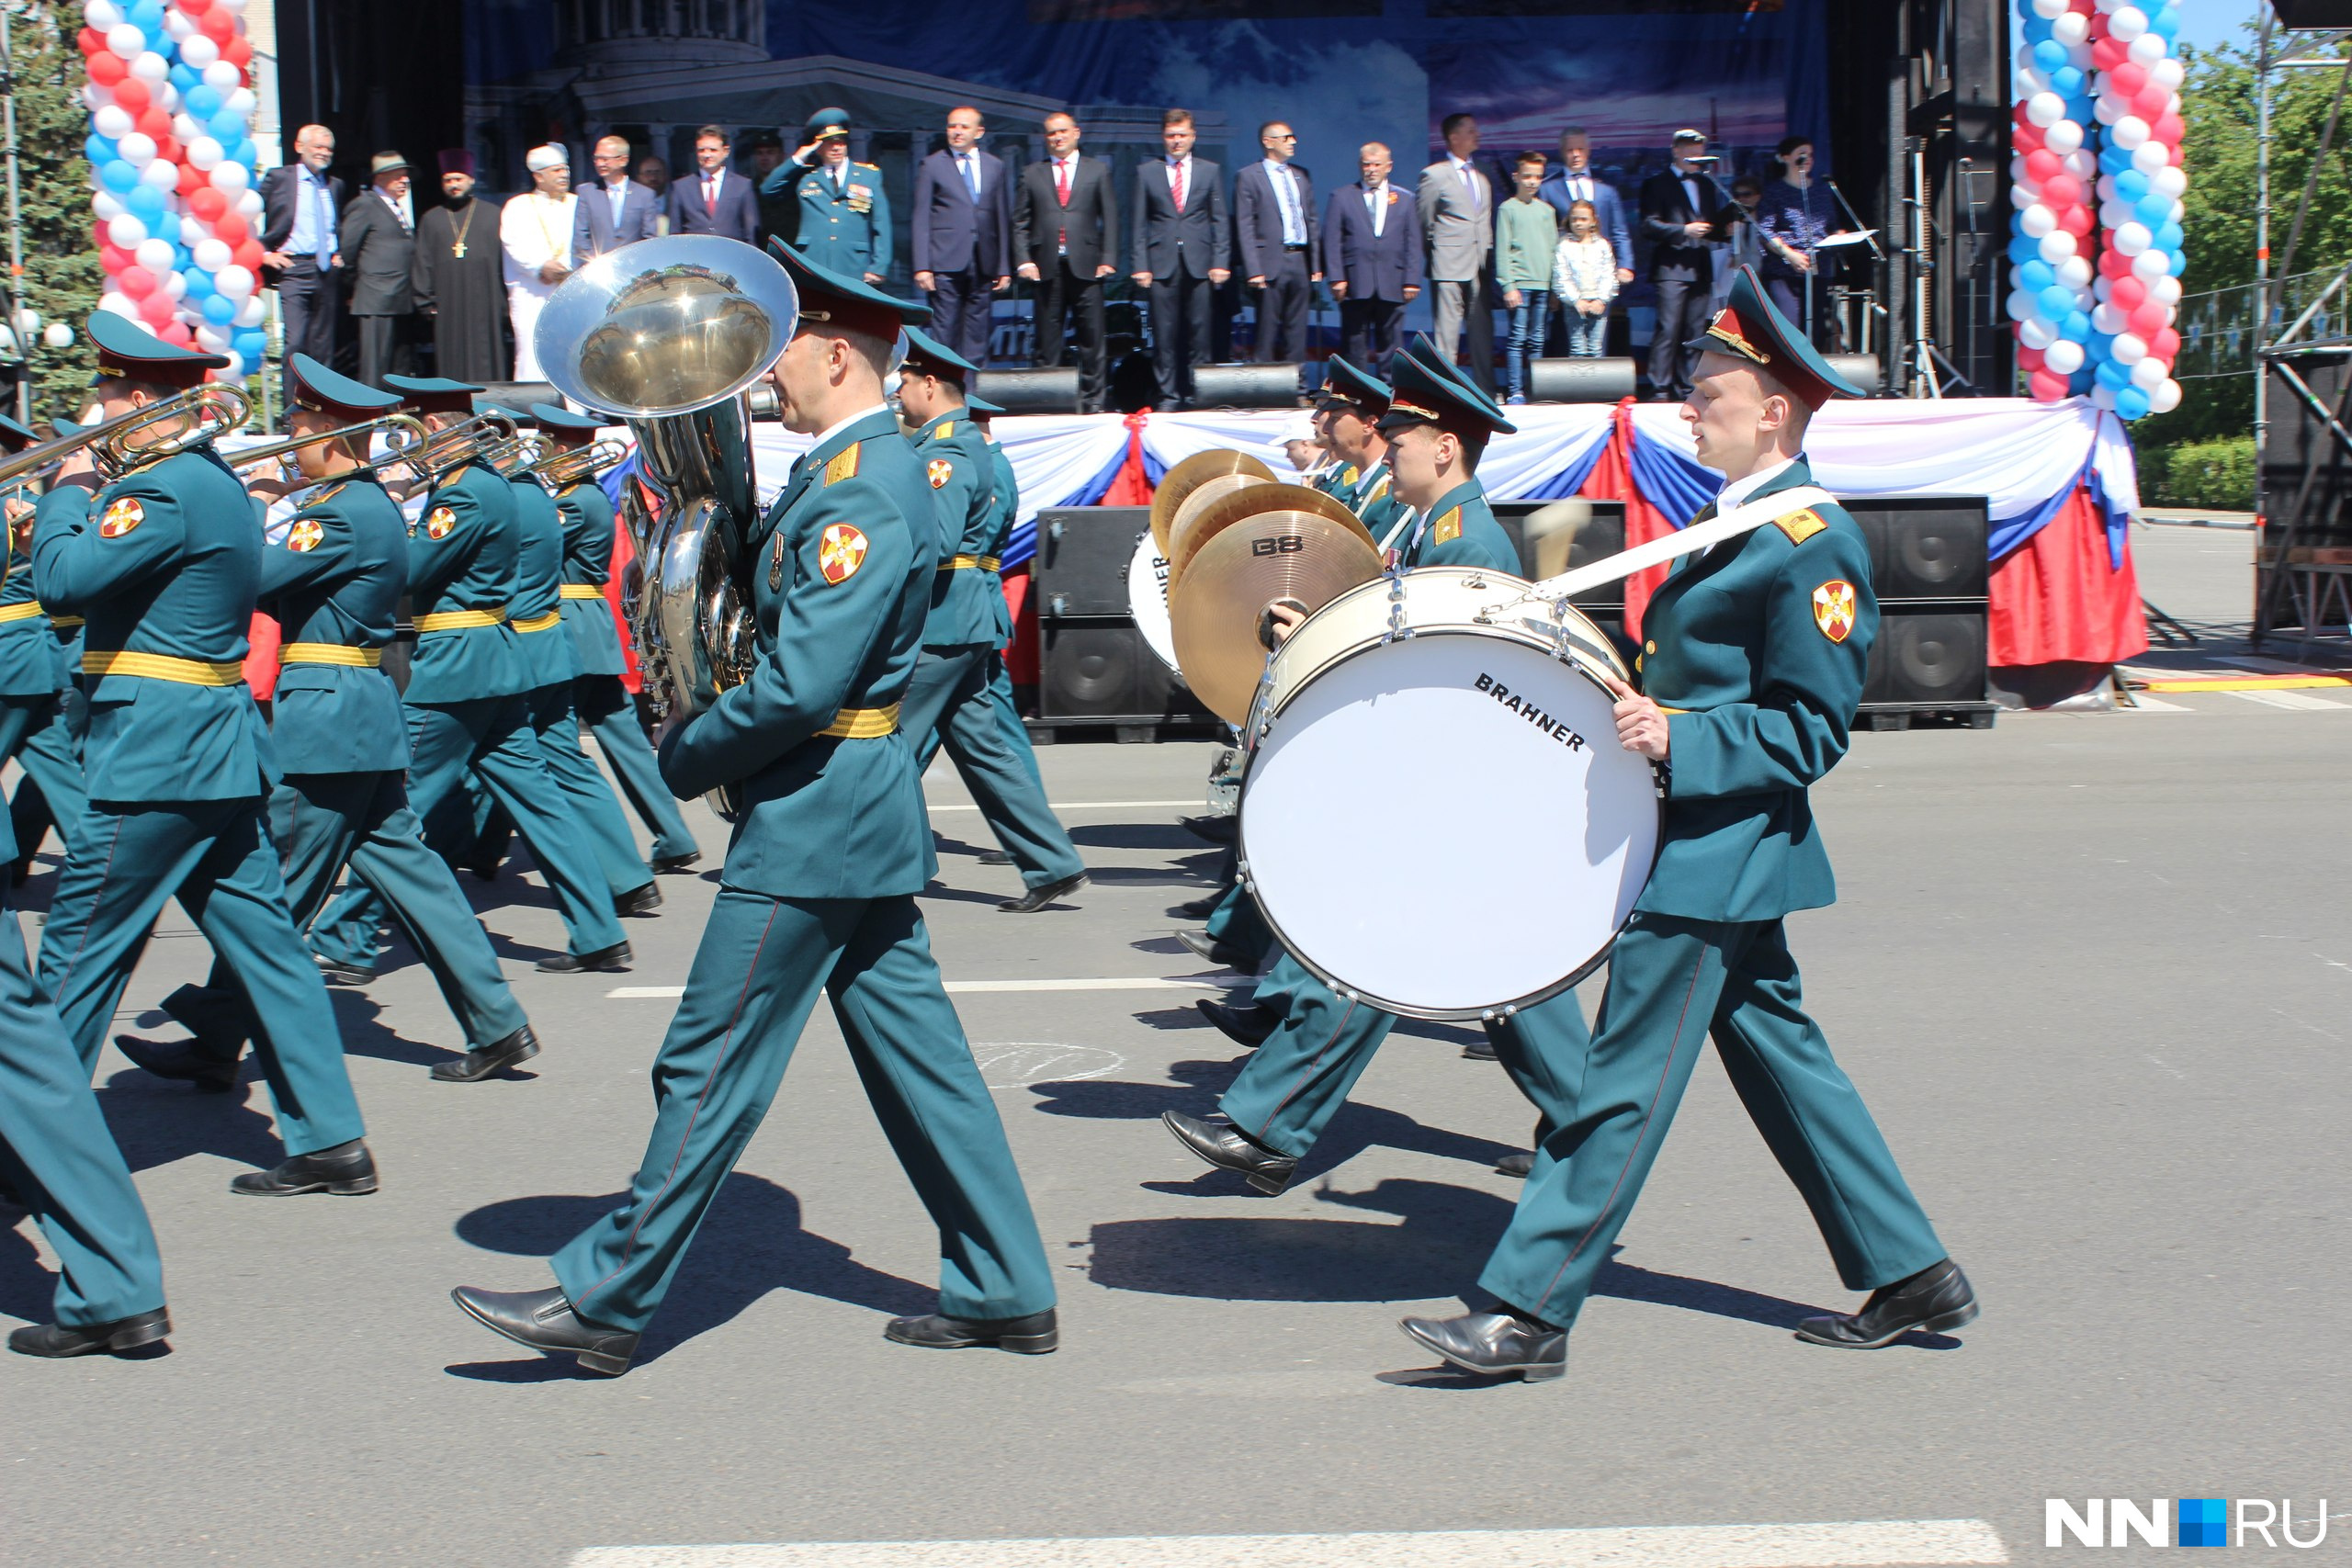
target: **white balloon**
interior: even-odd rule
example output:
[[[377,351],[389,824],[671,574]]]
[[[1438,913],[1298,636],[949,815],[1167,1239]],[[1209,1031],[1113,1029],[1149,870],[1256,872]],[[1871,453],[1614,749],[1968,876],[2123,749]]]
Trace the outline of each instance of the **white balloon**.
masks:
[[[2136,5],[2124,5],[2115,7],[2109,14],[2108,28],[2109,35],[2129,43],[2148,31],[2148,17]]]
[[[195,327],[195,335],[198,345],[207,352],[218,354],[227,350],[231,341],[229,332],[212,324],[208,321]]]
[[[144,223],[134,215],[126,212],[107,221],[108,239],[119,249],[133,251],[149,236]]]
[[[83,9],[85,24],[95,31],[104,34],[123,21],[123,12],[112,0],[89,0]]]
[[[2045,363],[2049,368],[2060,374],[2070,375],[2082,367],[2086,358],[2086,350],[2082,344],[2070,340],[2061,339],[2051,344],[2045,350]]]
[[[2007,315],[2013,321],[2021,321],[2037,319],[2040,315],[2039,299],[2030,290],[2018,289],[2008,295],[2007,302]]]
[[[2165,306],[2177,308],[2183,293],[2181,280],[2166,272],[2164,276],[2152,280],[2146,280],[2149,295]]]
[[[2073,149],[2061,154],[2064,170],[2080,180],[2095,179],[2100,172],[2094,153],[2077,142]],[[2057,149],[2053,144],[2050,149],[2055,152]],[[2045,137],[2045,143],[2049,143],[2051,138]],[[2075,132],[2079,138],[2079,127]]]
[[[2085,133],[2080,124],[2070,119],[2061,120],[2048,128],[2045,137],[2045,146],[2063,156],[2070,156],[2084,148]]]
[[[164,191],[170,191],[175,188],[178,177],[178,165],[158,155],[148,162],[141,171],[140,176],[142,183]]]
[[[2031,7],[2036,16],[2043,19],[2053,19],[2067,13],[2069,9],[2069,0],[2031,0]]]
[[[2132,114],[2128,114],[2111,123],[2109,139],[2115,146],[2135,150],[2149,141],[2151,130],[2148,122]]]
[[[2150,407],[2153,412],[2167,412],[2179,406],[2183,396],[2183,389],[2177,381],[2168,378],[2149,392]]]
[[[181,217],[179,233],[181,244],[192,250],[200,243],[210,236],[210,229],[202,220],[191,214]]]
[[[2135,257],[2148,250],[2153,242],[2153,234],[2144,223],[2134,220],[2119,226],[2113,230],[2111,239],[2114,248],[2125,255]]]
[[[95,216],[102,221],[110,220],[127,210],[119,197],[110,191],[101,188],[93,193],[92,204]]]
[[[207,237],[191,247],[195,265],[205,272],[217,274],[232,265],[233,250],[228,243],[217,237]]]
[[[2176,92],[2182,86],[2185,80],[2185,67],[2179,59],[2168,57],[2153,63],[2149,69],[2151,79],[2168,89]]]
[[[96,134],[110,141],[118,140],[135,130],[135,121],[130,113],[118,106],[110,105],[96,109],[93,115],[93,127]]]
[[[257,107],[257,98],[252,89],[240,86],[227,93],[224,102],[224,108],[240,118],[249,120]]]
[[[232,160],[226,160],[208,173],[213,186],[225,192],[236,192],[244,190],[250,183],[250,174],[243,164]]]
[[[2057,229],[2057,217],[2048,206],[2037,202],[2021,209],[2018,215],[2018,226],[2024,234],[2038,239],[2048,235]]]
[[[2041,202],[2039,186],[2028,182],[2013,185],[2010,192],[2012,211],[2020,213]]]
[[[198,136],[204,133],[204,129],[191,117],[182,112],[175,116],[171,133],[185,145],[192,141]]]
[[[2146,32],[2128,41],[2127,54],[2132,61],[2144,66],[2152,66],[2167,57],[2169,46],[2160,34]]]
[[[182,39],[179,51],[182,62],[200,73],[220,59],[219,46],[209,38],[200,33]]]
[[[2060,340],[2056,325],[2041,319],[2035,318],[2019,321],[2018,327],[2018,341],[2025,346],[2046,351],[2052,344]]]
[[[2118,201],[2103,202],[2098,210],[2098,219],[2101,228],[2111,230],[2132,219],[2134,209],[2130,205]]]
[[[162,289],[175,301],[185,298],[187,286],[186,277],[179,272],[166,268],[159,273]]]
[[[2169,367],[2151,355],[2143,357],[2132,366],[2132,383],[2143,390],[2151,392],[2169,378]]]
[[[2090,314],[2094,330],[2103,333],[2113,334],[2125,331],[2128,326],[2128,313],[2109,302],[2103,302]]]
[[[2052,19],[2052,37],[2070,49],[2086,42],[2088,37],[2089,18],[2080,14],[2070,11]]]
[[[2013,185],[2030,183],[2031,179],[2022,154],[2012,156],[2008,170]]]
[[[139,320],[136,303],[126,295],[118,291],[109,291],[102,296],[98,309],[134,321]]]
[[[2109,96],[2096,97],[2093,104],[2093,118],[2099,125],[2112,127],[2124,115],[2116,99]]]
[[[42,344],[53,350],[62,350],[71,347],[75,340],[75,335],[72,327],[62,321],[51,321],[42,332]]]
[[[2151,248],[2143,251],[2132,258],[2132,273],[2144,282],[2153,283],[2156,280],[2170,276],[2170,257],[2167,253]]]
[[[263,325],[265,309],[263,301],[258,295],[250,295],[239,304],[233,323],[236,327],[248,329]]]
[[[196,25],[175,6],[165,12],[164,29],[175,41],[184,40],[197,31]]]
[[[2185,169],[2168,164],[2148,175],[2152,189],[2177,200],[2184,195],[2188,183]]]
[[[232,264],[217,270],[213,280],[218,292],[234,300],[243,300],[253,294],[255,287],[254,275],[245,267]]]
[[[2057,282],[2065,287],[2079,291],[2088,287],[2093,282],[2094,273],[2088,259],[2075,255],[2057,265],[2055,270]]]
[[[247,188],[237,195],[232,203],[232,209],[249,220],[258,218],[263,214],[264,207],[263,199],[257,190]]]
[[[2047,74],[2032,64],[2020,63],[2014,73],[2014,96],[2028,97],[2036,93],[2052,89],[2052,82]]]
[[[2090,291],[2095,301],[2104,301],[2111,297],[2112,280],[2101,275],[2094,280]]]
[[[2027,102],[2027,115],[2030,121],[2037,127],[2047,128],[2064,118],[2065,104],[2054,92],[2044,91],[2032,96]]]
[[[157,148],[153,139],[141,132],[134,130],[118,141],[118,153],[135,167],[142,168],[156,157]]]
[[[126,62],[133,61],[147,49],[145,34],[139,28],[126,22],[121,22],[107,29],[106,40],[108,50]]]
[[[243,356],[233,351],[223,349],[222,353],[226,362],[217,374],[220,379],[232,381],[243,380],[247,371]]]
[[[177,113],[183,106],[178,88],[168,81],[154,84],[153,87],[156,102],[168,113]]]
[[[202,69],[202,74],[205,84],[225,94],[241,90],[241,78],[237,66],[222,61],[217,61]]]
[[[2079,247],[2075,235],[2064,230],[2058,230],[2041,237],[2039,242],[2039,251],[2042,259],[2054,266],[2068,258],[2075,255]]]
[[[2147,343],[2135,333],[2126,332],[2115,335],[2109,348],[2109,356],[2118,363],[2128,366],[2136,364],[2147,355]]]
[[[151,272],[160,274],[171,270],[175,255],[175,248],[169,241],[159,236],[151,236],[132,248],[137,264]]]
[[[81,92],[81,97],[85,107],[94,113],[115,103],[114,95],[110,89],[93,84],[85,86]]]
[[[152,50],[146,50],[129,62],[130,73],[141,78],[153,85],[164,83],[168,75],[168,63],[162,54]]]
[[[2152,177],[2159,171],[2170,165],[2171,149],[2165,144],[2150,140],[2143,142],[2132,152],[2132,163],[2135,169]]]
[[[208,134],[196,137],[187,143],[186,155],[188,163],[199,171],[209,171],[220,165],[226,157],[226,152],[218,141]]]
[[[2118,201],[2120,197],[2111,175],[2102,174],[2096,183],[2094,189],[2102,205]]]

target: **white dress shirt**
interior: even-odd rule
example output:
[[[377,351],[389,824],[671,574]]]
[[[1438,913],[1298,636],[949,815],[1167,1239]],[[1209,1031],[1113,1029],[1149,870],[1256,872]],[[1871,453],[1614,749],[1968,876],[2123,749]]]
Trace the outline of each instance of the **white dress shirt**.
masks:
[[[1366,187],[1365,199],[1374,238],[1382,237],[1385,231],[1385,217],[1387,207],[1388,184],[1385,181]]]
[[[1263,161],[1270,183],[1275,195],[1283,223],[1283,243],[1286,246],[1306,244],[1306,233],[1295,175],[1285,163],[1270,158]]]

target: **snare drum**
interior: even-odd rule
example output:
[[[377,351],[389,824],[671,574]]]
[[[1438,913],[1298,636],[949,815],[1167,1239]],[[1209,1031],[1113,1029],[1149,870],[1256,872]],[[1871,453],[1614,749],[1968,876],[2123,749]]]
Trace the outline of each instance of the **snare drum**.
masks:
[[[1178,670],[1167,592],[1170,563],[1161,555],[1153,534],[1148,527],[1139,535],[1126,571],[1132,618],[1136,628],[1150,649],[1171,671]]]
[[[1538,1002],[1572,986],[1604,960],[1651,872],[1661,832],[1661,778],[1652,762],[1619,746],[1605,675],[1628,676],[1608,639],[1582,615],[1532,604],[1497,613],[1526,589],[1521,580],[1491,571],[1435,567],[1388,575],[1338,596],[1301,625],[1279,650],[1251,719],[1255,746],[1239,802],[1242,870],[1271,926],[1297,960],[1336,989],[1397,1015],[1472,1020]]]

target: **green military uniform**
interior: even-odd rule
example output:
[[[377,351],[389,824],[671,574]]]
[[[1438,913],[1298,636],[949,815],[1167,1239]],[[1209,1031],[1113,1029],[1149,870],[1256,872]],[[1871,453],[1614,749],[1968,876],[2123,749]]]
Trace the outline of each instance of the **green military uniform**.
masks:
[[[362,468],[311,491],[289,521],[283,542],[265,550],[258,600],[281,625],[280,667],[272,710],[272,738],[284,776],[285,861],[288,904],[300,927],[322,908],[345,866],[390,913],[431,972],[472,1050],[497,1050],[526,1031],[526,1020],[500,970],[495,953],[444,859],[427,848],[405,792],[410,750],[399,694],[380,668],[381,651],[393,638],[406,581],[408,542],[402,515],[370,468]],[[254,1027],[252,1010],[228,972],[217,963],[209,985],[174,992],[163,1008],[196,1033],[198,1053],[214,1063],[232,1063]],[[288,358],[288,392],[298,407],[356,423],[397,407],[401,400],[337,375],[306,355]],[[150,1066],[142,1043],[124,1042],[125,1052]]]
[[[900,724],[911,737],[941,731],[945,750],[978,806],[984,820],[1019,868],[1025,888],[1071,890],[1084,877],[1084,865],[1046,798],[1025,733],[1014,740],[988,694],[991,660],[1008,632],[1005,603],[991,548],[1001,548],[1001,514],[993,499],[994,469],[987,443],[968,419],[951,414],[927,423],[912,446],[935,503],[941,548],[920,656],[908,688]],[[918,330],[910,328],[907,373],[960,382],[974,367]]]
[[[1034,750],[1019,713],[1002,652],[1013,635],[1011,607],[1002,592],[1001,568],[991,571],[985,566],[976,569],[998,577],[994,637],[988,664],[987,696],[1017,757],[1031,773],[1038,774]],[[990,465],[997,517],[982,558],[1000,560],[1019,516],[1018,479],[1002,446],[986,435],[985,421],[1003,412],[1000,407],[967,393],[967,412],[980,422]],[[941,746],[942,731],[935,726],[928,734],[914,739],[919,774],[926,771]]]
[[[935,575],[934,508],[923,465],[880,402],[820,438],[745,544],[756,609],[758,662],[751,678],[666,739],[663,775],[682,798],[740,781],[748,802],[730,845],[718,898],[655,1068],[656,1124],[626,1202],[564,1246],[551,1265],[579,1319],[632,1332],[652,1317],[698,1223],[765,1111],[817,994],[825,991],[884,1129],[940,1232],[942,1311],[965,1319],[1014,1318],[1051,1308],[1055,1287],[1000,1119],[942,985],[914,897],[936,868],[910,746],[893,722],[919,650]],[[901,306],[791,257],[804,310],[823,310],[831,323],[888,334]]]
[[[80,735],[85,716],[83,700],[60,652],[59,637],[34,593],[31,561],[11,545],[7,551],[6,581],[0,584],[0,761],[16,760],[32,788],[26,813],[28,832],[37,842],[19,845],[17,852],[29,860],[47,824],[28,809],[39,799],[62,826],[77,822],[85,801],[81,781]],[[33,443],[33,432],[0,416],[0,447],[13,453]],[[12,484],[6,497],[38,506],[37,497]],[[78,660],[78,618],[70,618],[74,657]]]
[[[268,737],[241,670],[260,575],[262,543],[243,486],[207,445],[136,467],[101,491],[89,509],[43,505],[32,547],[37,594],[47,606],[88,617],[85,666],[92,711],[85,750],[88,805],[69,842],[40,954],[40,976],[88,1071],[163,903],[175,894],[241,985],[260,1021],[261,1055],[288,1154],[298,1156],[359,1140],[365,1129],[345,1072],[337,1026],[319,973],[303,957],[263,812],[275,771]],[[103,312],[89,322],[103,372],[192,382],[221,359],[175,349]]]
[[[1615,948],[1577,1114],[1554,1131],[1480,1282],[1527,1318],[1570,1326],[1638,1193],[1706,1039],[1712,1034],[1736,1091],[1813,1213],[1846,1285],[1858,1291],[1891,1285],[1935,1266],[1946,1254],[1863,1104],[1806,1011],[1781,922],[1788,913],[1834,902],[1835,885],[1806,792],[1845,753],[1878,620],[1863,534],[1842,506],[1794,508],[1772,524],[1678,561],[1644,615],[1643,690],[1669,714],[1664,829],[1655,869]],[[1762,363],[1791,394],[1851,392],[1765,301],[1751,272],[1741,269],[1727,308],[1691,347]],[[1752,488],[1751,500],[1810,482],[1802,457]]]
[[[760,181],[760,196],[795,203],[796,227],[790,241],[810,261],[842,276],[888,277],[891,262],[892,231],[889,207],[881,170],[877,166],[845,159],[837,166],[827,163],[820,150],[806,164],[789,158]],[[809,118],[806,129],[806,141],[819,145],[847,138],[851,123],[844,110],[826,107]]]
[[[654,754],[622,678],[628,669],[615,618],[605,594],[616,542],[613,502],[593,478],[563,486],[555,497],[563,521],[563,576],[560,608],[577,671],[572,690],[581,726],[594,736],[628,802],[652,834],[651,858],[655,870],[681,869],[700,855],[696,842],[674,799],[661,781]],[[593,439],[600,422],[548,404],[533,404],[531,412],[545,431],[562,438]]]

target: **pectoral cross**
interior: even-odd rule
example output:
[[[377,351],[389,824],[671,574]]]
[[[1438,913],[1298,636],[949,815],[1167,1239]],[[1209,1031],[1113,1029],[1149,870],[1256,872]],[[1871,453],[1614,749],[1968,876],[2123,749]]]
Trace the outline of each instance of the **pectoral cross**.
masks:
[[[454,243],[453,251],[453,256],[457,259],[462,259],[466,254],[466,248],[464,241],[460,240]]]

